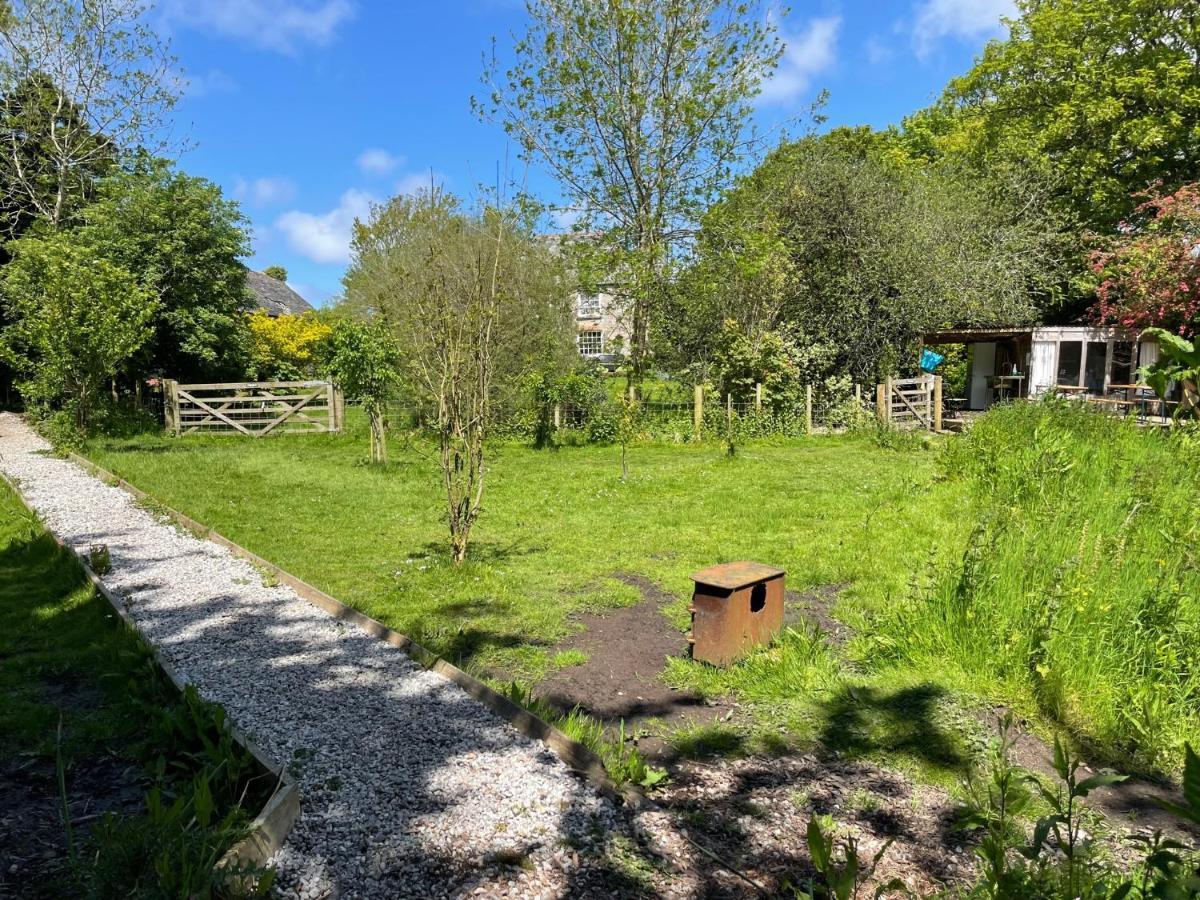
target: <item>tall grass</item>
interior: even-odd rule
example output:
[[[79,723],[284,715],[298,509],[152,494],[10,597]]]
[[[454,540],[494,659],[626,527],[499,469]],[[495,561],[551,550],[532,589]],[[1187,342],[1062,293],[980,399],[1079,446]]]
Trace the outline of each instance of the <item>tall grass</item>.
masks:
[[[1002,684],[1075,734],[1091,751],[1131,769],[1177,769],[1185,740],[1200,741],[1200,572],[1195,554],[1200,522],[1200,441],[1189,431],[1170,436],[1137,429],[1133,424],[1058,401],[1000,407],[981,419],[968,435],[947,445],[942,461],[945,478],[966,482],[970,501],[960,520],[973,534],[957,564],[936,573],[931,586],[893,608],[877,625],[884,634],[874,653],[927,667],[951,662],[970,679]]]

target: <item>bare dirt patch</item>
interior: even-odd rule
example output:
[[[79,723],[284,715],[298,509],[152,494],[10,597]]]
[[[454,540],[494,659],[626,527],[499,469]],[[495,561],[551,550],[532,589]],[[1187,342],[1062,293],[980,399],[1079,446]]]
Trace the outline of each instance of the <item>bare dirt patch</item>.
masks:
[[[560,670],[539,683],[536,693],[565,712],[575,707],[610,724],[625,723],[627,733],[637,736],[641,752],[659,762],[672,756],[663,734],[685,726],[738,721],[737,704],[707,700],[698,694],[669,687],[660,677],[668,658],[688,655],[687,634],[676,629],[663,613],[663,608],[677,599],[644,576],[632,573],[614,573],[613,577],[642,591],[643,600],[634,605],[600,613],[579,615],[575,620],[583,629],[555,646],[554,651],[581,650],[589,655],[586,663]],[[852,633],[833,617],[830,609],[845,585],[827,585],[801,593],[789,591],[786,595],[785,625],[808,622],[820,629],[835,647],[844,644]]]
[[[668,687],[660,677],[668,658],[688,654],[687,635],[673,627],[661,610],[676,599],[642,576],[618,572],[614,577],[641,590],[644,600],[634,605],[599,614],[586,614],[577,618],[584,629],[556,646],[556,650],[582,650],[588,654],[587,663],[562,669],[541,682],[536,693],[564,711],[577,707],[591,715],[612,724],[624,720],[627,733],[635,733],[652,722],[672,729],[689,724],[704,724],[731,714],[732,705],[707,702],[700,695]],[[660,758],[667,748],[655,734],[640,738],[639,748],[650,757]]]
[[[813,874],[805,840],[807,824],[814,815],[831,815],[842,835],[853,834],[860,842],[860,856],[871,857],[889,840],[893,841],[874,876],[877,883],[900,877],[912,890],[924,895],[942,887],[968,883],[974,874],[974,856],[954,824],[954,807],[949,797],[938,789],[915,785],[900,775],[865,764],[829,756],[800,754],[780,757],[757,756],[706,764],[690,760],[672,767],[672,782],[653,795],[679,828],[709,847],[719,848],[725,858],[773,896],[781,894],[786,882],[798,886]],[[706,897],[736,897],[757,895],[746,883],[721,870],[711,868],[701,874],[705,882],[698,895]]]
[[[32,898],[64,896],[69,860],[66,831],[62,816],[62,804],[54,761],[34,756],[23,756],[11,760],[0,768],[0,846],[4,847],[3,869],[0,873],[0,896],[15,896]],[[67,801],[77,846],[85,842],[89,832],[106,814],[129,815],[143,808],[144,789],[139,771],[127,761],[111,756],[98,756],[75,761],[68,766],[66,773]]]

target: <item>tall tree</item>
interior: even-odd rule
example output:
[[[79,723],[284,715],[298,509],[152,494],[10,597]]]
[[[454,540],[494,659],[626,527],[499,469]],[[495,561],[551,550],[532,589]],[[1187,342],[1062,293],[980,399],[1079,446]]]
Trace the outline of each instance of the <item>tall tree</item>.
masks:
[[[708,212],[698,243],[698,256],[663,330],[678,362],[703,366],[723,342],[713,339],[728,321],[751,340],[750,351],[760,352],[762,339],[772,331],[785,331],[806,379],[816,381],[839,374],[865,384],[894,372],[920,333],[945,324],[990,324],[1034,319],[1037,295],[1055,283],[1057,238],[1044,213],[1045,195],[1037,182],[986,180],[948,166],[922,166],[906,160],[885,138],[865,130],[840,130],[781,146]]]
[[[1008,39],[990,43],[971,71],[950,83],[938,104],[904,123],[913,146],[936,155],[966,155],[985,169],[999,160],[1045,161],[1058,181],[1061,200],[1083,223],[1107,233],[1135,206],[1130,198],[1158,182],[1169,192],[1195,179],[1200,162],[1200,14],[1194,0],[1018,0],[1019,15],[1010,22]]]
[[[515,45],[515,63],[503,73],[495,59],[485,74],[491,97],[475,106],[484,115],[500,119],[527,159],[548,165],[572,205],[583,213],[580,229],[602,230],[591,269],[622,282],[630,331],[629,358],[635,380],[646,372],[653,301],[661,295],[673,251],[690,233],[700,213],[726,180],[745,147],[751,103],[783,51],[758,3],[719,0],[528,0],[529,32]]]
[[[63,226],[88,175],[127,147],[157,152],[167,144],[168,116],[177,99],[174,61],[164,43],[144,19],[148,7],[140,0],[13,0],[0,7],[0,94],[9,104],[0,117],[0,184],[5,192],[4,204],[27,207],[53,230]]]
[[[142,155],[125,170],[100,184],[98,199],[79,213],[80,231],[112,261],[139,275],[161,300],[153,337],[139,353],[139,366],[145,371],[183,380],[216,380],[241,374],[248,351],[244,311],[248,304],[245,267],[239,260],[250,252],[247,222],[234,203],[223,198],[218,185],[178,171],[169,163]]]

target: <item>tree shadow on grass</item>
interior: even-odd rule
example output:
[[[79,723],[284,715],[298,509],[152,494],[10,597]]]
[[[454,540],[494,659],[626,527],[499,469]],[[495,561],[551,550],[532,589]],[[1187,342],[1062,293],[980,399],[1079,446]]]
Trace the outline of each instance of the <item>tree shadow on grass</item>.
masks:
[[[943,772],[962,775],[967,772],[973,760],[962,737],[946,729],[940,720],[939,704],[946,696],[946,691],[937,685],[926,683],[887,692],[868,686],[843,685],[821,704],[825,722],[819,741],[829,749],[851,757],[859,757],[882,754],[904,756]]]

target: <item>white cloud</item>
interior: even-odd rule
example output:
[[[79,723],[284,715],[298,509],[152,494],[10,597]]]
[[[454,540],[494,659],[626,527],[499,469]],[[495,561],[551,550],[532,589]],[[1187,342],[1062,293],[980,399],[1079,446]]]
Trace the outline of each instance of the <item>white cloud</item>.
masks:
[[[915,18],[912,31],[913,42],[917,55],[921,57],[928,55],[937,41],[947,37],[971,39],[999,33],[1001,29],[1000,17],[1015,15],[1016,9],[1015,0],[923,0],[915,8]]]
[[[189,27],[236,39],[261,48],[286,53],[295,53],[300,46],[308,44],[322,45],[331,41],[338,27],[353,17],[355,7],[352,0],[166,0],[162,8],[163,21],[169,27],[180,26]]]
[[[358,158],[356,162],[358,167],[365,175],[386,175],[405,163],[405,157],[395,155],[386,150],[379,148],[371,148],[364,151]]]
[[[235,180],[233,192],[235,198],[259,207],[284,204],[293,199],[296,194],[296,188],[293,182],[284,178],[262,177],[248,180],[240,177]]]
[[[773,77],[763,85],[760,100],[765,103],[785,103],[796,99],[810,88],[813,78],[831,67],[836,60],[836,45],[841,23],[841,16],[812,19],[800,33],[790,36],[784,35],[786,46],[783,56]]]
[[[329,264],[344,264],[350,262],[350,244],[354,219],[366,219],[373,203],[378,202],[374,196],[361,190],[351,189],[342,194],[337,206],[328,212],[317,214],[294,210],[282,214],[275,222],[275,227],[285,235],[290,246],[297,252],[318,263]]]

